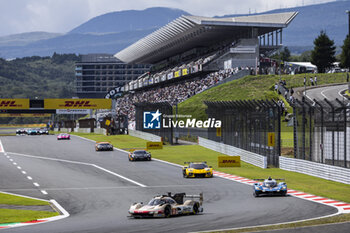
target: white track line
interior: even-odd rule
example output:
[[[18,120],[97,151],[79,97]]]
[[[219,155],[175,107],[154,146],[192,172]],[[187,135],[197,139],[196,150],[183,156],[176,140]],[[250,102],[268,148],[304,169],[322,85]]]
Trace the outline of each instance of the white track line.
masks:
[[[0,139],[0,152],[5,153],[6,156],[5,150],[1,141]]]
[[[27,179],[32,180],[32,177],[28,176],[27,175]]]
[[[22,174],[27,174],[26,171],[22,171]]]
[[[61,159],[48,158],[44,157],[38,156],[29,155],[16,153],[11,152],[7,152],[14,155],[15,155],[32,158],[47,160],[55,161],[64,162],[70,163],[83,165],[90,166],[97,168],[105,172],[123,179],[127,181],[142,187],[147,187],[147,186],[138,182],[111,171],[94,164],[82,162],[77,161],[73,161]]]
[[[37,187],[41,186],[37,183],[35,182],[34,182],[33,185]]]
[[[17,166],[17,169],[21,170],[22,168],[19,166]]]
[[[48,195],[48,193],[44,190],[40,190],[44,195]]]

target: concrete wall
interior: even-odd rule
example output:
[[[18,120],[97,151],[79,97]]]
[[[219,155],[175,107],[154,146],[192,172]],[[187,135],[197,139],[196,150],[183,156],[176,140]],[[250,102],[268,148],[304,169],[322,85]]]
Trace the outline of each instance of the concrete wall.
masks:
[[[264,156],[251,152],[232,146],[217,142],[199,137],[198,136],[198,141],[199,145],[204,147],[218,152],[224,154],[232,156],[240,156],[242,161],[246,162],[261,168],[267,168],[267,158]]]
[[[156,142],[158,142],[162,141],[162,138],[159,136],[152,134],[140,131],[134,130],[130,130],[129,128],[129,135],[132,136],[140,138],[146,140]]]
[[[350,168],[345,168],[318,163],[305,160],[290,158],[286,158],[281,156],[279,159],[279,165],[280,169],[301,173],[322,178],[325,179],[343,183],[350,184]]]

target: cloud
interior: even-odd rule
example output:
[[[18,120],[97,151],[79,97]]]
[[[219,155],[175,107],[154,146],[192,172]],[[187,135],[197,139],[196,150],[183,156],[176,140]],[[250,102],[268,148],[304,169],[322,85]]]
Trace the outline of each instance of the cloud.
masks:
[[[34,31],[38,31],[59,32],[63,33],[69,31],[93,17],[106,13],[114,11],[131,10],[129,9],[142,10],[146,8],[159,6],[177,8],[184,10],[194,15],[209,16],[244,13],[250,13],[261,12],[278,8],[292,7],[297,6],[328,2],[333,0],[252,0],[243,2],[240,0],[0,0],[0,36],[10,34]]]

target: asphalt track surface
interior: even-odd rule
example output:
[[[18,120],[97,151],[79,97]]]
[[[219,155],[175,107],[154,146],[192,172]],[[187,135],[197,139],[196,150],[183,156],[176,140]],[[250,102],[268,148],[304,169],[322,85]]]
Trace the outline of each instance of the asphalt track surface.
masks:
[[[285,197],[269,197],[253,198],[251,186],[216,177],[209,179],[186,179],[182,178],[181,168],[157,161],[145,162],[129,162],[126,153],[120,151],[106,152],[95,152],[93,142],[76,137],[72,137],[71,141],[57,141],[55,135],[47,136],[22,136],[0,137],[0,139],[9,158],[0,152],[0,190],[45,199],[54,199],[70,213],[70,217],[57,221],[24,227],[5,229],[0,231],[7,232],[63,233],[69,232],[188,232],[249,226],[286,222],[317,217],[332,214],[338,212],[334,208],[289,196]],[[191,194],[204,193],[204,214],[175,217],[164,219],[133,219],[127,217],[130,204],[139,201],[148,202],[155,194],[163,194],[167,192],[184,192]],[[48,194],[43,194],[40,190],[45,190]],[[32,185],[35,181],[39,186]],[[26,176],[32,177],[30,181]],[[26,171],[25,175],[20,171]]]
[[[341,101],[346,101],[344,102],[349,103],[349,100],[343,97],[344,96],[340,93],[343,91],[349,88],[347,84],[343,84],[343,85],[330,86],[315,88],[310,89],[306,90],[306,94],[309,99],[314,100],[312,99],[320,100],[324,100],[325,98],[331,101],[335,100],[337,98]]]

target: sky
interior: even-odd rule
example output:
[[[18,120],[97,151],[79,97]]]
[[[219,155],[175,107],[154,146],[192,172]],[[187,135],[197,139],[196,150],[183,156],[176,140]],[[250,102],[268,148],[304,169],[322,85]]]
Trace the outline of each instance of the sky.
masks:
[[[193,15],[206,16],[211,16],[231,14],[251,13],[262,12],[275,9],[322,3],[334,1],[335,0],[248,0],[244,1],[240,0],[0,0],[0,36],[27,32],[38,31],[65,33],[69,31],[92,18],[108,12],[127,10],[141,10],[152,7],[165,7],[178,8],[186,11]]]

